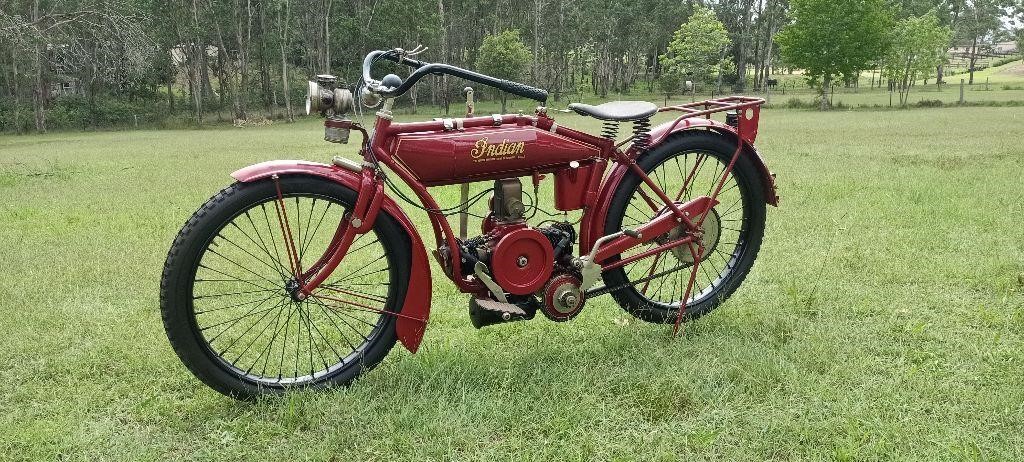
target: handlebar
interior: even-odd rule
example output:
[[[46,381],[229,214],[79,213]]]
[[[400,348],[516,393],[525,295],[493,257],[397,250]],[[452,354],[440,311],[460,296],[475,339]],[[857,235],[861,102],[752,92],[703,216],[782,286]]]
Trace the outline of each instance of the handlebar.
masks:
[[[405,93],[422,78],[429,74],[445,74],[486,85],[512,94],[544,103],[548,96],[547,91],[520,83],[493,77],[446,64],[428,63],[407,57],[403,57],[392,51],[384,51],[378,50],[370,53],[364,58],[362,70],[363,81],[375,92],[384,97],[398,97]],[[380,81],[373,79],[370,74],[372,65],[377,59],[386,59],[393,62],[406,65],[415,69],[398,87],[380,87]]]

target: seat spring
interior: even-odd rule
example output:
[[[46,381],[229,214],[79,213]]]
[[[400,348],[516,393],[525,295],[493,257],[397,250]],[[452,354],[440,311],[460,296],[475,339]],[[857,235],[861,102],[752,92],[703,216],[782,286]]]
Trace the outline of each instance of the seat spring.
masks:
[[[618,122],[610,121],[603,122],[601,135],[606,138],[614,140],[617,138],[619,125]]]
[[[633,121],[633,126],[632,145],[635,150],[640,151],[644,151],[649,147],[650,141],[650,131],[651,123],[649,118],[642,119]]]

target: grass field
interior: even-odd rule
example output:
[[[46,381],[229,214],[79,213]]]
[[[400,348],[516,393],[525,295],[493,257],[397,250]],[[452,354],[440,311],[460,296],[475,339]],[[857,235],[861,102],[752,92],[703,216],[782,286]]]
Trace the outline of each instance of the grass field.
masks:
[[[633,321],[606,296],[591,301],[581,317],[558,325],[541,319],[474,331],[466,316],[466,297],[454,291],[435,265],[433,314],[421,351],[414,356],[397,346],[381,366],[349,389],[292,395],[251,404],[235,402],[208,389],[189,374],[168,346],[158,314],[158,278],[170,241],[193,210],[227,183],[233,169],[265,159],[296,158],[325,161],[338,152],[314,121],[256,128],[59,134],[0,138],[0,382],[0,459],[11,460],[652,460],[876,459],[1019,460],[1024,457],[1024,175],[1024,112],[1017,108],[946,108],[905,111],[818,112],[781,110],[763,111],[759,145],[778,177],[782,207],[769,210],[766,239],[754,271],[734,297],[713,314],[685,327],[685,335],[672,339],[670,328]],[[568,125],[593,128],[595,124],[577,117],[559,116]]]
[[[976,72],[974,85],[964,85],[964,103],[979,105],[1009,105],[1024,106],[1024,62],[1017,60],[1003,65],[984,69]],[[866,72],[861,75],[858,88],[846,88],[841,85],[835,87],[831,98],[834,105],[850,108],[871,107],[890,107],[890,93],[887,88],[871,88],[878,83],[876,73],[873,81],[871,72]],[[795,101],[813,107],[818,94],[818,90],[807,86],[805,76],[798,74],[779,74],[771,76],[780,82],[769,96],[762,92],[756,95],[770,99],[770,104],[779,107],[792,107]],[[935,105],[935,100],[944,105],[957,105],[960,100],[960,79],[968,80],[968,74],[947,75],[944,86],[937,87],[932,79],[927,82],[920,80],[911,89],[907,104],[916,105],[923,101]],[[674,100],[707,99],[710,95],[711,86],[699,85],[697,95],[674,96]],[[630,96],[664,103],[664,94],[642,94]],[[900,107],[899,93],[893,92],[891,96],[891,107]],[[587,101],[600,101],[593,97],[585,97]],[[746,94],[755,94],[750,90]]]

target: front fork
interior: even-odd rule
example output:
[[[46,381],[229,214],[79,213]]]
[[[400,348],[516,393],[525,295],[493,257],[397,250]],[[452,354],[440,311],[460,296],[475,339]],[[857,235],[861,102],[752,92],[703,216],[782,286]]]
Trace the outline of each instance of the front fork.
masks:
[[[293,279],[292,288],[292,297],[300,301],[310,297],[336,269],[345,256],[356,237],[371,230],[379,212],[383,198],[383,184],[377,177],[375,168],[362,168],[361,179],[355,205],[341,220],[326,251],[307,269],[303,269],[297,253],[286,209],[284,195],[281,189],[279,177],[275,174],[271,177],[276,189],[275,209],[284,240]]]

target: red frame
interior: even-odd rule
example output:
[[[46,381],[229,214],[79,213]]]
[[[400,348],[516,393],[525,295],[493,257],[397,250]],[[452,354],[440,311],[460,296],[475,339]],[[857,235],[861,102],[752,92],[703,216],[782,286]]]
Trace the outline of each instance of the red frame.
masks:
[[[664,142],[669,135],[683,130],[709,129],[735,138],[738,147],[713,193],[681,204],[656,185],[635,162],[641,153],[632,146],[624,150],[612,140],[557,125],[541,107],[535,116],[507,115],[394,123],[387,109],[378,112],[373,133],[367,141],[364,131],[356,123],[328,120],[332,127],[353,128],[364,132],[363,169],[294,162],[263,163],[234,173],[236,180],[251,181],[270,176],[300,172],[330,177],[358,191],[357,202],[351,213],[340,223],[328,251],[308,269],[292,265],[298,281],[302,282],[300,296],[308,296],[330,275],[347,253],[349,246],[357,235],[368,232],[381,208],[398,218],[414,241],[413,282],[401,315],[359,305],[359,308],[398,316],[397,327],[400,339],[412,351],[417,350],[429,314],[430,276],[420,237],[400,208],[384,193],[383,173],[374,166],[384,164],[408,185],[428,212],[437,247],[446,247],[454,263],[460,260],[460,247],[445,215],[427,189],[429,185],[469,183],[482,178],[458,176],[449,179],[441,172],[427,171],[433,167],[422,163],[415,171],[397,155],[399,141],[409,136],[437,140],[471,130],[476,136],[508,132],[509,127],[527,127],[591,147],[584,179],[561,180],[569,186],[556,188],[556,203],[585,210],[581,224],[579,254],[588,253],[603,231],[607,204],[619,183],[629,173],[637,174],[657,197],[645,197],[654,210],[666,209],[668,212],[639,227],[633,236],[621,235],[609,241],[597,251],[594,261],[600,263],[632,247],[652,241],[682,223],[690,232],[699,231],[700,220],[694,221],[691,216],[701,216],[717,203],[716,198],[740,155],[748,151],[763,173],[770,205],[777,202],[773,178],[752,145],[757,133],[760,106],[765,102],[761,99],[738,96],[658,108],[683,113],[673,121],[651,129],[650,146]],[[520,160],[506,171],[488,172],[509,177],[541,174],[570,168],[570,163],[579,159],[554,161]],[[603,265],[602,270],[615,268],[680,245],[687,245],[698,263],[694,264],[684,300],[688,299],[702,249],[695,246],[691,235],[632,257]],[[462,292],[486,296],[487,288],[478,280],[462,274],[461,264],[446,265],[452,270],[449,276]],[[710,119],[715,112],[737,111],[737,122],[734,127]],[[280,216],[283,233],[287,240],[287,215]],[[605,175],[609,163],[614,164],[611,171]],[[420,176],[431,178],[430,181],[421,181]]]

